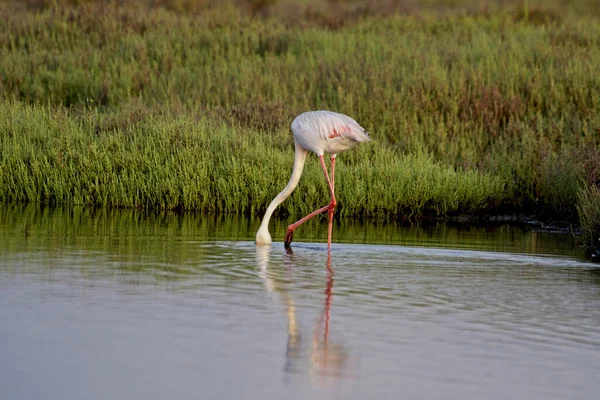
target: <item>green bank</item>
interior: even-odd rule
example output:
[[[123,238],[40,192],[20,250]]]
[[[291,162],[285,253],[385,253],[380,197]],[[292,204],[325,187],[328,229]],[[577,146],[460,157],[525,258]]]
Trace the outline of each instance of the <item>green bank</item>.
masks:
[[[501,10],[493,13],[456,14],[366,15],[347,24],[291,24],[281,17],[255,17],[232,5],[210,7],[196,13],[174,7],[59,5],[32,8],[3,5],[0,23],[0,200],[9,201],[217,211],[259,214],[287,182],[294,153],[289,125],[295,115],[308,109],[331,109],[351,115],[370,131],[375,141],[340,156],[338,190],[341,216],[396,218],[466,214],[524,213],[582,223],[592,242],[599,226],[600,140],[600,20],[591,13]],[[327,195],[317,163],[309,163],[297,192],[280,208],[280,213],[298,215],[323,205]]]

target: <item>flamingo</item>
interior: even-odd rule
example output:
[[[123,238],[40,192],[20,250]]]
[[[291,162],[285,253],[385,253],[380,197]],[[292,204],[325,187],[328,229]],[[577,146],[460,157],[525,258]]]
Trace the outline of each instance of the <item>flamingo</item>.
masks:
[[[267,245],[273,243],[268,228],[269,221],[276,207],[289,197],[299,182],[308,152],[311,151],[319,157],[320,164],[323,170],[330,194],[330,204],[318,209],[302,218],[296,222],[288,226],[284,242],[285,249],[289,249],[292,241],[294,232],[297,227],[311,218],[327,210],[329,219],[328,232],[328,249],[331,249],[332,224],[335,207],[337,203],[334,192],[334,176],[335,160],[338,153],[348,150],[360,142],[370,141],[369,133],[349,116],[331,111],[320,110],[305,112],[297,116],[290,125],[293,133],[295,146],[295,157],[291,176],[287,185],[271,202],[268,207],[256,235],[256,245]],[[331,169],[331,177],[328,173],[324,159],[325,152],[330,155]]]

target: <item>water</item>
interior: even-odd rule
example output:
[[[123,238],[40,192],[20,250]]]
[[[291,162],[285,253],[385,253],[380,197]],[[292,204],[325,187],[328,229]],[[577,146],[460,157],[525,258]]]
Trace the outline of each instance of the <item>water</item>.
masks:
[[[247,399],[409,398],[432,399],[596,399],[600,385],[600,269],[584,260],[570,236],[505,226],[474,228],[440,225],[427,228],[374,224],[339,224],[334,229],[335,246],[329,255],[324,244],[326,226],[316,222],[298,229],[292,253],[285,252],[281,243],[258,248],[251,241],[259,221],[240,218],[79,209],[44,209],[0,205],[0,399],[149,399],[158,398]],[[273,221],[272,234],[280,241],[287,221]]]

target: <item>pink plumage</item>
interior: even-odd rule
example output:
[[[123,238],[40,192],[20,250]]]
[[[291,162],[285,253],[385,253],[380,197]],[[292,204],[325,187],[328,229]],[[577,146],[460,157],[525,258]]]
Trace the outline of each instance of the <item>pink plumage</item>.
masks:
[[[348,150],[356,144],[370,140],[369,133],[353,119],[346,115],[329,111],[309,111],[297,116],[291,124],[291,128],[296,142],[306,149],[313,152],[319,156],[325,155],[323,153],[336,154]]]

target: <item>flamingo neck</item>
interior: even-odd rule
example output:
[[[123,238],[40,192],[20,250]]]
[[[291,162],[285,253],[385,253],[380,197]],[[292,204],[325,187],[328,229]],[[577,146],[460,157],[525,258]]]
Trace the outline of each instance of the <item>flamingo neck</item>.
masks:
[[[296,143],[295,146],[295,158],[291,176],[286,186],[271,202],[268,206],[259,229],[256,235],[256,244],[269,244],[272,242],[270,234],[268,230],[268,225],[271,217],[274,211],[277,207],[280,204],[287,198],[288,198],[296,187],[302,174],[305,162],[307,151]]]

